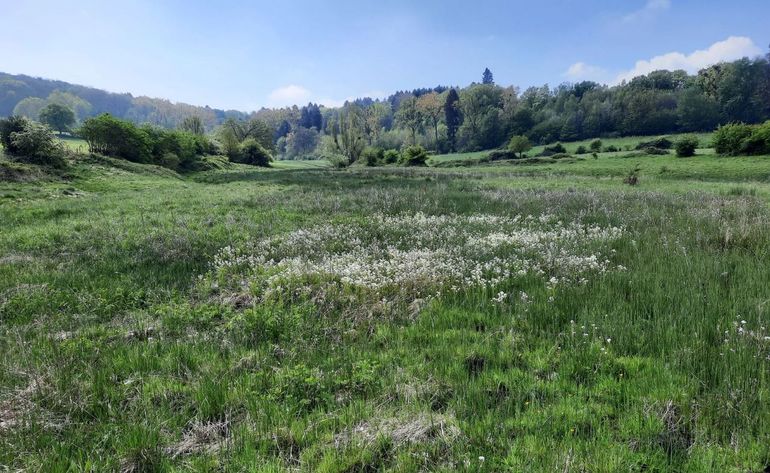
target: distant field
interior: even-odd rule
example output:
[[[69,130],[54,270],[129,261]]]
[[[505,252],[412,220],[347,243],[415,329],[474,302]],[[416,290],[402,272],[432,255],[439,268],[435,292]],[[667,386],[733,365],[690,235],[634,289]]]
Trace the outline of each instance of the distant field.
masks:
[[[88,146],[86,141],[79,138],[63,137],[59,140],[72,151],[80,152],[84,152],[88,150]]]

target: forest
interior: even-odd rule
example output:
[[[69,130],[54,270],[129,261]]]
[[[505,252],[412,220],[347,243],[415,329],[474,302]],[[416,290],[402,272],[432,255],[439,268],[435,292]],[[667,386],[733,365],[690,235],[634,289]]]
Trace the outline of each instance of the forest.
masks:
[[[95,89],[25,76],[0,75],[0,115],[19,115],[38,121],[41,110],[53,103],[73,109],[76,123],[104,113],[135,123],[173,129],[182,127],[185,121],[193,118],[201,123],[203,131],[219,138],[226,122],[262,121],[272,130],[274,154],[281,159],[314,159],[342,154],[351,162],[357,160],[368,146],[385,150],[417,145],[438,153],[479,151],[501,147],[513,136],[524,135],[534,144],[575,141],[595,137],[615,137],[710,131],[719,125],[735,122],[754,124],[770,119],[770,52],[766,57],[748,58],[712,65],[692,75],[682,71],[656,71],[613,86],[588,81],[521,89],[496,84],[492,72],[487,68],[476,83],[463,87],[440,86],[396,92],[384,99],[359,98],[335,109],[315,104],[249,112],[227,111],[123,94],[114,94]]]

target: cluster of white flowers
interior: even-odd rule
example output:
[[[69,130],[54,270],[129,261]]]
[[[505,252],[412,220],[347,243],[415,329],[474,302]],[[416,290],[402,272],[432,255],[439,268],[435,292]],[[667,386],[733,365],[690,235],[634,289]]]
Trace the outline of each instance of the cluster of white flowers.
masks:
[[[375,290],[391,287],[417,287],[441,291],[443,287],[455,291],[472,287],[493,288],[512,278],[533,275],[543,278],[551,286],[567,282],[587,282],[586,276],[616,269],[602,253],[606,253],[608,243],[622,236],[622,228],[581,224],[576,222],[565,223],[549,215],[505,217],[492,215],[448,215],[434,216],[418,213],[394,216],[375,214],[354,223],[326,224],[251,243],[240,248],[226,247],[216,256],[213,265],[216,272],[237,273],[253,282],[257,277],[268,291],[308,285],[309,281],[324,278],[338,281],[346,285]],[[498,294],[500,302],[506,297]]]

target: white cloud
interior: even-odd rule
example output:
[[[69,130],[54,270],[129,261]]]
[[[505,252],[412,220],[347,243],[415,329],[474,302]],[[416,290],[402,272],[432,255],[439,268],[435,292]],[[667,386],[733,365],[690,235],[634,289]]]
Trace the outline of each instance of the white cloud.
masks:
[[[665,11],[671,8],[671,0],[648,0],[644,7],[625,16],[621,19],[625,23],[631,23],[652,18],[660,12]]]
[[[569,67],[567,71],[563,75],[574,81],[585,80],[590,80],[599,81],[606,80],[607,71],[600,67],[587,64],[583,62],[577,62]]]
[[[311,92],[306,88],[296,85],[290,85],[276,89],[268,95],[268,102],[271,107],[280,107],[296,105],[302,105],[309,101],[312,96]]]
[[[645,60],[638,60],[633,69],[620,73],[613,82],[618,83],[624,80],[628,81],[637,76],[644,75],[654,71],[663,69],[672,70],[682,69],[690,73],[694,73],[701,69],[720,62],[736,60],[745,57],[751,57],[761,54],[762,50],[748,37],[731,36],[725,40],[715,43],[705,50],[698,50],[689,54],[684,54],[680,52],[672,52]]]

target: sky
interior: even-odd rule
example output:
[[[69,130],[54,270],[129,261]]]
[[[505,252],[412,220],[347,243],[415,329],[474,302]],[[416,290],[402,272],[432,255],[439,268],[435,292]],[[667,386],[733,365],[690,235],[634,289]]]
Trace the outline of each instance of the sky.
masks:
[[[313,102],[334,106],[356,97],[383,98],[396,91],[440,85],[463,86],[480,79],[485,66],[491,69],[499,85],[525,87],[588,80],[611,84],[661,68],[695,71],[714,62],[767,53],[770,42],[770,1],[766,0],[481,0],[275,0],[271,1],[199,0],[133,0],[129,2],[28,0],[0,0],[0,71],[62,80],[118,92],[128,92],[198,105],[246,111]]]

